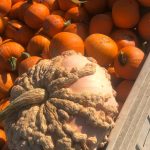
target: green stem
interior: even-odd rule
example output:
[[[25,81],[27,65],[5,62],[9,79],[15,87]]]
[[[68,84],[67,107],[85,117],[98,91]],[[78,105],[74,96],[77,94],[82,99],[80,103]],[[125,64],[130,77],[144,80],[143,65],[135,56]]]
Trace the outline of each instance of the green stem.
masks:
[[[127,64],[127,55],[123,52],[121,50],[118,56],[118,60],[121,65],[124,66]]]
[[[8,59],[8,62],[11,68],[11,71],[15,71],[16,70],[17,58],[13,57],[12,57]]]
[[[64,25],[65,27],[71,24],[71,20],[69,20],[65,22]]]
[[[29,53],[25,52],[24,51],[21,55],[21,58],[24,59],[31,57],[31,55]]]

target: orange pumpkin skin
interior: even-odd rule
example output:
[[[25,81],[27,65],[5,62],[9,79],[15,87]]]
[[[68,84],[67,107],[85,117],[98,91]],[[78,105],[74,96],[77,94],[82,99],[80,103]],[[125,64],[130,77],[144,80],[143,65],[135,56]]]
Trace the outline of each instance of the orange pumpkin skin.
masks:
[[[114,23],[117,27],[124,28],[133,28],[138,22],[140,18],[139,7],[138,3],[134,0],[119,0],[115,2],[112,8],[112,15],[114,22]]]
[[[140,35],[144,40],[148,40],[149,42],[150,38],[150,21],[149,23],[150,17],[150,13],[148,13],[144,15],[141,19],[138,25],[138,30]]]
[[[84,8],[85,7],[72,7],[74,8],[70,8],[65,14],[65,19],[67,20],[71,20],[71,22],[87,22],[89,18],[87,12]]]
[[[47,37],[40,35],[35,35],[35,36],[31,38],[27,46],[27,52],[32,56],[37,56],[47,59],[49,58],[49,51],[50,41]]]
[[[60,10],[55,10],[50,14],[53,15],[58,15],[62,17],[64,17],[65,13],[64,11]]]
[[[6,141],[6,135],[3,129],[0,129],[0,148],[2,148]]]
[[[107,35],[109,35],[112,30],[113,24],[113,22],[111,16],[107,14],[100,14],[96,15],[92,18],[90,22],[89,29],[90,34],[99,33]]]
[[[115,90],[116,90],[117,94],[116,99],[119,104],[119,108],[121,109],[126,100],[128,96],[131,91],[132,88],[134,84],[134,81],[129,80],[125,80],[123,81],[117,86]]]
[[[30,27],[34,29],[40,29],[38,28],[42,27],[43,22],[49,14],[50,13],[49,10],[44,4],[33,2],[25,11],[24,16],[24,20],[26,24]]]
[[[10,10],[11,9],[12,1],[10,0],[1,0],[0,3],[0,16],[6,16],[6,15]]]
[[[88,32],[89,29],[87,24],[81,23],[73,23],[71,24],[66,27],[65,26],[64,32],[69,32],[74,33],[78,35],[84,40],[86,39],[89,33],[88,34],[89,30]]]
[[[85,2],[84,6],[88,12],[88,13],[93,14],[98,14],[104,12],[105,8],[106,8],[107,2],[106,0],[87,0],[87,2]]]
[[[150,1],[148,0],[137,0],[141,3],[140,4],[146,7],[150,7]]]
[[[10,41],[6,42],[8,41],[4,42],[0,45],[0,70],[13,71],[17,70],[16,69],[16,59],[19,58],[24,51],[24,49],[20,44],[15,42]]]
[[[77,35],[73,33],[65,32],[61,32],[57,34],[56,34],[51,41],[50,48],[50,56],[53,57],[59,55],[64,51],[71,50],[76,50],[74,51],[79,52],[84,55],[84,43],[82,39]]]
[[[56,34],[62,31],[65,25],[64,19],[60,16],[56,15],[50,15],[44,20],[43,25],[43,29],[44,33],[48,35],[50,37],[52,37]]]
[[[114,65],[115,70],[117,74],[121,77],[125,79],[131,80],[135,80],[137,77],[142,66],[144,59],[144,52],[138,48],[133,46],[129,46],[122,48],[119,53],[117,57],[115,58]]]
[[[33,66],[39,62],[42,58],[37,56],[32,56],[28,58],[27,58],[22,61],[21,62],[18,67],[18,71],[19,75],[20,75],[28,71],[28,69],[32,68]]]
[[[9,21],[9,22],[6,27],[5,33],[5,37],[10,38],[8,39],[12,39],[17,42],[25,46],[26,46],[29,40],[30,40],[34,33],[33,32],[29,27],[22,23],[16,20],[13,20]]]
[[[7,96],[9,91],[13,85],[16,78],[16,75],[14,73],[10,73],[2,72],[4,73],[0,73],[0,99],[1,99]]]
[[[111,38],[117,43],[119,51],[122,47],[123,48],[127,46],[134,46],[138,47],[139,45],[139,41],[135,33],[130,30],[124,29],[116,29],[118,30],[114,30],[111,34]]]
[[[99,65],[104,66],[108,66],[113,63],[114,60],[118,53],[118,48],[116,43],[109,37],[103,34],[91,34],[93,35],[88,36],[85,41],[85,48],[87,56],[95,58],[99,64]]]
[[[65,11],[73,7],[77,6],[78,5],[74,3],[70,0],[58,0],[58,3],[61,10]]]

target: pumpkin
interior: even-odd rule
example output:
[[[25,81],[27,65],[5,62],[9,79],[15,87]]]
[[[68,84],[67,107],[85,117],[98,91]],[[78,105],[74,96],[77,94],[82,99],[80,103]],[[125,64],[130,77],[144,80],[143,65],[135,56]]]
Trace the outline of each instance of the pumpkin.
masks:
[[[45,58],[49,58],[49,53],[50,53],[49,51],[50,41],[46,36],[40,35],[36,35],[32,37],[29,42],[27,46],[27,52],[32,56],[39,56]]]
[[[139,6],[136,0],[119,0],[115,2],[112,8],[112,15],[114,22],[114,23],[117,27],[124,28],[133,28],[138,22],[140,18]]]
[[[57,15],[50,15],[44,20],[43,25],[43,32],[49,36],[50,37],[52,37],[56,34],[60,32],[64,29],[65,25],[65,21],[64,20],[61,16]]]
[[[25,46],[26,46],[29,40],[30,40],[34,33],[33,32],[29,27],[19,21],[15,20],[12,20],[8,22],[6,28],[5,33],[5,37],[11,39],[12,39],[17,42]]]
[[[85,41],[85,45],[86,55],[90,57],[92,57],[96,59],[99,65],[107,67],[108,66],[111,64],[113,64],[114,60],[118,53],[118,48],[116,43],[109,37],[103,34],[97,34],[99,33],[95,34],[97,33],[93,34],[87,37]]]
[[[0,120],[4,120],[6,134],[8,138],[8,146],[12,149],[33,149],[41,148],[44,149],[57,149],[61,150],[82,149],[86,147],[86,149],[99,149],[100,146],[104,146],[104,143],[107,143],[108,139],[106,138],[109,134],[114,125],[114,120],[118,113],[118,105],[115,99],[115,93],[112,88],[109,76],[105,68],[100,67],[94,60],[87,58],[80,54],[71,51],[67,51],[61,55],[50,60],[42,60],[26,73],[25,73],[17,79],[15,84],[11,91],[11,99],[12,101],[8,108],[0,112]],[[12,112],[16,114],[12,116]]]
[[[66,11],[71,8],[76,7],[74,6],[78,6],[78,3],[75,3],[74,4],[74,0],[63,0],[58,0],[58,3],[61,10]],[[78,0],[75,0],[76,1],[78,2]],[[79,4],[80,4],[81,3],[79,3]]]
[[[84,4],[84,6],[88,12],[89,13],[94,15],[97,14],[101,13],[105,11],[107,5],[107,1],[105,0],[87,0]]]
[[[128,96],[131,91],[132,88],[134,84],[134,81],[130,80],[124,80],[116,87],[115,91],[116,89],[117,94],[116,99],[119,104],[119,105],[120,111],[122,107],[126,100]]]
[[[9,12],[11,8],[12,2],[11,0],[1,0],[0,5],[0,16],[7,16],[5,15],[9,13],[7,12]]]
[[[32,2],[32,4],[28,7],[27,8],[25,11],[24,16],[24,20],[26,24],[30,27],[34,29],[38,29],[43,26],[42,25],[42,24],[45,19],[49,14],[50,13],[49,10],[44,4],[40,3]],[[29,0],[31,1],[33,0]]]
[[[58,1],[56,0],[33,0],[40,3],[41,3],[45,5],[49,8],[50,12],[58,9],[59,8],[58,3]]]
[[[150,21],[150,13],[147,13],[143,16],[142,17],[138,25],[138,31],[140,35],[144,40],[148,40],[149,42],[150,38],[150,29],[149,28],[150,24],[149,19]]]
[[[4,69],[8,71],[15,71],[16,69],[17,57],[18,59],[21,55],[23,51],[24,53],[24,48],[18,43],[11,41],[5,41],[7,42],[3,42],[0,46],[0,69],[4,70]]]
[[[116,73],[121,77],[125,79],[131,80],[135,80],[137,77],[142,66],[144,59],[144,52],[140,49],[136,47],[132,46],[129,46],[122,48],[119,52],[117,57],[115,58],[114,65]]]
[[[18,71],[19,75],[20,75],[28,71],[28,69],[32,68],[33,66],[39,62],[42,58],[37,56],[33,56],[29,57],[21,61],[18,66]]]
[[[57,15],[63,17],[64,17],[65,13],[64,11],[60,10],[55,10],[51,12],[51,15]]]
[[[71,22],[88,22],[89,18],[87,12],[84,7],[72,7],[74,8],[70,8],[65,14],[65,17],[63,17],[67,20],[71,20]]]
[[[59,55],[63,52],[69,50],[76,50],[74,51],[79,52],[84,55],[84,43],[82,39],[77,35],[73,33],[65,32],[61,32],[57,34],[52,38],[50,46],[50,56],[53,57]]]
[[[139,45],[139,40],[134,32],[130,30],[126,29],[118,29],[114,30],[111,34],[111,38],[117,43],[119,51],[122,47],[123,48],[127,46],[134,46],[138,47]]]
[[[24,0],[12,0],[12,5],[13,5],[18,2],[22,1],[26,1]]]
[[[0,73],[0,99],[4,98],[5,97],[9,94],[9,91],[13,85],[16,78],[16,75],[12,73],[9,73],[4,72]]]
[[[6,135],[3,129],[0,129],[0,148],[2,148],[6,141]]]
[[[111,33],[113,26],[113,21],[110,15],[106,14],[99,14],[97,15],[96,15],[91,19],[89,27],[89,33],[91,34],[98,33],[108,35]]]
[[[150,1],[148,0],[137,0],[141,3],[140,4],[146,7],[150,7]]]
[[[88,25],[84,23],[71,23],[71,24],[65,27],[63,31],[65,32],[69,32],[74,33],[78,35],[84,40],[86,39],[89,34],[89,30],[88,32],[89,28]]]

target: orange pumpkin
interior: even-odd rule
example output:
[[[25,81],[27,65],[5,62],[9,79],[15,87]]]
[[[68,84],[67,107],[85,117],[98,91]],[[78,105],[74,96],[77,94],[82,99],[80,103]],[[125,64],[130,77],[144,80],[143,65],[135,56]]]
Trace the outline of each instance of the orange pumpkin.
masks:
[[[3,42],[0,46],[0,70],[14,71],[16,70],[16,66],[17,58],[19,58],[21,55],[23,51],[24,53],[24,48],[18,43],[11,41],[7,41]]]
[[[101,34],[93,34],[89,36],[88,36],[85,41],[85,47],[87,56],[95,58],[99,64],[99,65],[104,66],[108,66],[113,63],[114,60],[118,53],[118,48],[116,43],[109,37],[105,35]]]
[[[123,48],[127,46],[134,46],[138,47],[139,45],[139,41],[135,33],[130,30],[124,29],[118,29],[114,30],[111,34],[111,38],[117,43],[119,51],[122,47]]]
[[[114,23],[117,27],[124,28],[133,28],[138,22],[140,18],[139,6],[136,0],[119,0],[115,2],[112,8],[112,15],[114,22]]]
[[[93,14],[97,14],[101,13],[105,11],[107,5],[107,1],[105,0],[87,0],[84,4],[84,6],[88,12],[88,13]]]
[[[9,12],[11,8],[12,2],[11,0],[1,0],[0,3],[0,16],[7,16],[5,15],[9,13],[7,12]]]
[[[109,35],[112,30],[113,26],[113,22],[111,16],[107,14],[99,14],[97,15],[96,15],[92,18],[90,22],[89,29],[90,34],[97,33],[106,34],[104,35]]]
[[[47,37],[40,35],[35,35],[35,36],[31,38],[27,46],[27,52],[32,56],[38,56],[42,57],[46,59],[47,58],[49,58],[49,53],[50,53],[49,51],[50,41]]]
[[[117,94],[116,98],[117,102],[118,100],[120,111],[122,107],[126,100],[128,96],[131,91],[132,88],[134,84],[134,81],[129,80],[125,80],[123,81],[117,86],[115,90],[116,90]]]
[[[9,21],[6,27],[5,33],[5,37],[11,39],[12,39],[17,42],[25,46],[26,46],[29,40],[30,40],[34,33],[33,32],[29,27],[22,23],[16,20],[12,20],[10,21]]]
[[[62,31],[65,26],[65,22],[63,18],[61,16],[55,15],[49,15],[45,20],[43,23],[43,29],[44,33],[48,35],[50,37],[52,37],[56,34]]]
[[[6,135],[3,129],[0,129],[0,148],[2,148],[6,141]]]
[[[141,3],[140,4],[146,7],[150,7],[150,1],[148,0],[137,0]]]
[[[67,20],[71,20],[71,22],[87,22],[89,18],[87,12],[84,7],[72,7],[74,8],[70,8],[65,14],[65,19]]]
[[[32,57],[27,58],[20,62],[19,66],[18,67],[18,71],[19,75],[20,75],[26,72],[32,67],[39,62],[42,58],[37,56],[30,56]]]
[[[76,50],[74,51],[79,52],[84,55],[84,44],[82,39],[77,35],[73,33],[65,32],[61,32],[57,34],[52,38],[50,46],[50,56],[53,57],[59,55],[64,51],[71,50]]]
[[[138,30],[140,35],[144,40],[148,40],[149,42],[150,38],[150,20],[149,22],[150,18],[150,13],[146,13],[141,19],[138,25]]]
[[[119,53],[117,57],[115,59],[114,65],[116,73],[121,77],[125,79],[134,80],[136,79],[142,66],[144,58],[144,52],[138,48],[133,46],[129,46],[122,48]]]
[[[25,11],[24,16],[24,20],[26,24],[30,27],[34,29],[38,29],[43,26],[42,25],[43,22],[49,14],[50,13],[49,10],[44,4],[40,3],[32,2],[32,4],[28,7],[27,8]],[[33,0],[29,0],[31,1]]]
[[[74,33],[78,35],[84,40],[86,39],[89,33],[88,29],[89,31],[89,29],[87,24],[81,23],[73,23],[65,27],[64,32],[69,32]]]
[[[16,75],[12,73],[8,73],[4,72],[2,73],[0,73],[0,99],[1,99],[7,96],[9,93],[8,93],[11,88],[13,85],[16,78]]]

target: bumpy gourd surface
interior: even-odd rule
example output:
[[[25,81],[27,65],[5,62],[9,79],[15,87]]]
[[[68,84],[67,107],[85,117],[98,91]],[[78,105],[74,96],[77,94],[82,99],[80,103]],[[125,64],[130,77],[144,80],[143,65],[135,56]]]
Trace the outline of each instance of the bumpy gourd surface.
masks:
[[[114,98],[115,93],[111,85],[109,76],[104,68],[99,66],[91,59],[80,55],[72,51],[63,53],[61,56],[56,57],[51,60],[42,60],[35,66],[26,73],[25,73],[17,79],[14,86],[11,91],[11,96],[13,112],[5,119],[5,130],[8,138],[8,142],[10,150],[93,150],[100,146],[103,146],[107,139],[108,134],[114,125],[114,119],[118,112],[118,105]],[[84,82],[83,86],[79,88],[80,82]],[[78,59],[70,61],[74,56]],[[82,62],[79,65],[78,61]]]

